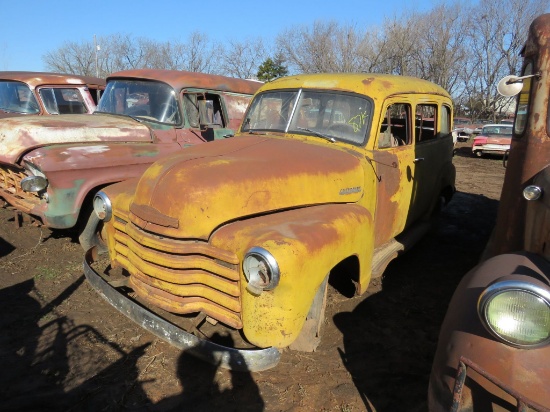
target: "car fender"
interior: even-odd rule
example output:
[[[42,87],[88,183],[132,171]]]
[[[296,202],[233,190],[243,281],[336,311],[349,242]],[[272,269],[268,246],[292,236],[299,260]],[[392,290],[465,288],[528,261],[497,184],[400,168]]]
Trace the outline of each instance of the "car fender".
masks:
[[[341,261],[350,256],[356,256],[359,262],[359,282],[367,285],[370,275],[374,239],[372,215],[368,210],[356,204],[329,204],[290,210],[230,223],[220,228],[211,235],[210,243],[217,247],[235,252],[241,263],[247,251],[253,247],[260,247],[269,251],[277,261],[280,272],[280,283],[272,290],[264,291],[259,295],[254,295],[246,289],[247,281],[240,267],[243,331],[246,337],[250,342],[260,347],[274,346],[285,347],[292,343],[298,336],[317,290],[329,271]]]

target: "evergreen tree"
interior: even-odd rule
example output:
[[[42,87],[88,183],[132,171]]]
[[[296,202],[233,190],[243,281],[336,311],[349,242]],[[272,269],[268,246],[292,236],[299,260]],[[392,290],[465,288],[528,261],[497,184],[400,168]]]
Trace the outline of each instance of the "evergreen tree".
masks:
[[[276,59],[267,58],[259,67],[257,75],[258,80],[266,82],[288,75],[288,71],[287,67],[283,65],[284,60],[280,57],[274,58]]]

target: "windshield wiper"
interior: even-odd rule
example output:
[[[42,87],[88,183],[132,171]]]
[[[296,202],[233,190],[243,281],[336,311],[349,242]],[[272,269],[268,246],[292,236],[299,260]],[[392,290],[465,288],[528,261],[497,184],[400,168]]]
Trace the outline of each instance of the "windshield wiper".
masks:
[[[249,129],[248,132],[250,134],[264,135],[267,133],[265,132],[260,132],[256,130],[252,129]]]
[[[298,127],[296,128],[299,130],[301,130],[309,132],[317,136],[318,137],[320,137],[333,143],[337,141],[332,137],[327,135],[326,135],[314,130],[308,128]]]
[[[116,113],[104,111],[95,110],[94,113],[95,114],[108,114],[118,116],[130,117],[132,119],[140,123],[143,123],[143,119],[141,119],[138,117],[124,113]]]

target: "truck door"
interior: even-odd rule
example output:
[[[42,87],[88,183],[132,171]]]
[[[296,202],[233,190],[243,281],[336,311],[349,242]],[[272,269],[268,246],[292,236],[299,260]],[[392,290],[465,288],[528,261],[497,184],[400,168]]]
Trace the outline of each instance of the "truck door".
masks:
[[[450,127],[450,108],[446,106],[440,106],[436,103],[423,103],[415,105],[414,150],[413,186],[411,196],[411,204],[408,216],[408,222],[414,222],[422,218],[428,218],[440,195],[442,174],[446,167],[446,164],[452,161],[452,155],[453,145]]]
[[[377,140],[373,153],[374,159],[373,165],[376,169],[378,178],[377,201],[375,216],[375,245],[380,245],[390,240],[403,231],[406,227],[414,181],[415,161],[413,138],[413,131],[412,104],[405,99],[394,98],[386,101],[379,125]]]

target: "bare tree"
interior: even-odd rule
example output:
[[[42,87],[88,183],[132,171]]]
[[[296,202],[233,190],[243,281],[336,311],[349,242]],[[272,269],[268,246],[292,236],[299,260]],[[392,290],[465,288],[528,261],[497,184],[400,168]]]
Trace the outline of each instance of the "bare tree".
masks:
[[[95,76],[96,72],[95,67],[95,52],[93,44],[89,42],[84,42],[80,43],[74,42],[67,42],[57,50],[47,53],[43,56],[43,60],[48,70],[56,72]]]
[[[480,3],[471,9],[470,15],[475,17],[466,28],[468,36],[468,45],[471,52],[469,58],[464,63],[463,68],[467,76],[464,80],[464,94],[463,101],[471,113],[471,117],[480,117],[496,119],[509,106],[510,100],[499,95],[496,87],[499,80],[507,74],[515,73],[519,70],[520,58],[519,54],[527,36],[527,30],[530,23],[537,15],[542,14],[549,4],[548,0],[504,0],[497,3],[490,0],[480,0]]]
[[[368,64],[370,50],[366,44],[365,37],[352,25],[339,26],[336,22],[324,22],[316,21],[311,28],[303,26],[288,29],[278,36],[276,42],[280,52],[288,63],[291,71],[308,73],[327,72],[351,72],[363,70]]]
[[[264,42],[260,37],[255,39],[249,39],[242,42],[231,40],[227,46],[223,50],[221,54],[221,62],[220,69],[222,74],[233,77],[247,79],[255,78],[258,71],[258,67],[267,59],[270,54],[267,48],[265,47]]]

